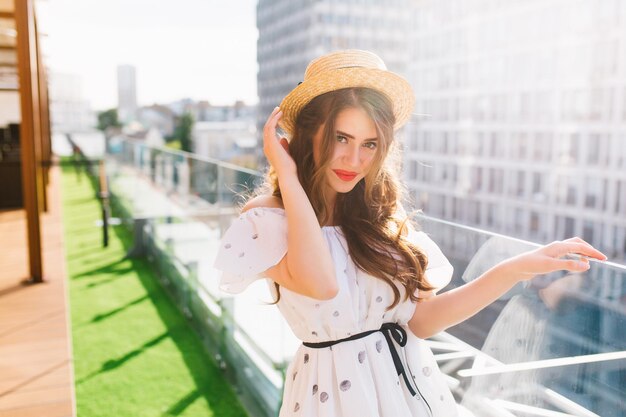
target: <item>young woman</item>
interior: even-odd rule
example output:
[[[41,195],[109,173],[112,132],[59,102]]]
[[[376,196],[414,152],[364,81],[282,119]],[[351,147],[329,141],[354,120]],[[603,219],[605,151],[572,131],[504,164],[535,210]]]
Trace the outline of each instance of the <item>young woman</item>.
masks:
[[[500,263],[470,283],[437,296],[436,291],[446,285],[452,276],[452,267],[439,248],[424,232],[417,231],[405,214],[398,174],[399,159],[393,133],[409,119],[415,101],[410,86],[402,77],[388,71],[380,58],[367,51],[349,50],[325,55],[309,63],[303,80],[270,115],[264,129],[264,151],[271,166],[263,190],[243,207],[242,213],[225,234],[214,266],[223,271],[221,289],[236,294],[257,278],[267,278],[279,308],[296,336],[303,341],[288,370],[280,415],[316,417],[397,417],[401,416],[456,417],[457,406],[424,340],[476,314],[520,281],[557,270],[584,271],[590,267],[586,257],[606,260],[604,255],[579,238],[555,242]],[[291,139],[275,136],[279,125]],[[562,259],[567,254],[581,254],[580,260]]]

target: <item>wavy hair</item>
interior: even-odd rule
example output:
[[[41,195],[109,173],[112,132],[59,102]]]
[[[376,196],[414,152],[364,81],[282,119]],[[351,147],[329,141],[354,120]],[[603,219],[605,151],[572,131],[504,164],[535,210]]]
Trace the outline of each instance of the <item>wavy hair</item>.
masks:
[[[340,226],[348,244],[350,256],[360,269],[390,285],[395,299],[386,309],[394,308],[402,298],[419,301],[416,290],[429,291],[434,288],[425,280],[425,270],[428,262],[426,254],[407,239],[408,227],[415,227],[406,214],[401,200],[406,191],[399,180],[397,171],[401,161],[398,145],[394,140],[393,128],[395,121],[390,100],[383,94],[368,88],[347,88],[326,93],[315,98],[303,108],[297,117],[293,136],[289,142],[289,151],[297,166],[297,175],[321,225],[327,224],[331,219]],[[340,113],[347,108],[359,108],[364,110],[375,124],[378,137],[378,145],[368,173],[350,192],[337,194],[333,213],[328,212],[325,198],[326,174],[336,141],[335,121]],[[264,178],[264,184],[254,195],[269,194],[282,199],[277,174],[270,166]],[[313,159],[313,136],[323,127],[318,166]],[[279,284],[275,284],[277,291],[276,304],[280,299]]]

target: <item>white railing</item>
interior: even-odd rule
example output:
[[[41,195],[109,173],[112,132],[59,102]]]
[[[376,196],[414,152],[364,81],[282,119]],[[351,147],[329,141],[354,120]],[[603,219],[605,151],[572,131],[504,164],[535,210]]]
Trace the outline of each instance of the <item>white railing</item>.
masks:
[[[459,403],[470,416],[584,416],[625,417],[626,410],[626,267],[617,264],[592,262],[592,268],[585,274],[554,273],[517,286],[492,305],[467,321],[429,340],[429,344]],[[218,272],[211,266],[222,233],[238,213],[237,194],[253,188],[260,179],[259,173],[183,152],[152,148],[132,140],[122,140],[106,154],[111,193],[130,221],[141,218],[144,223],[143,238],[152,257],[158,257],[161,270],[178,277],[164,276],[167,286],[178,288],[172,291],[184,311],[196,319],[207,336],[207,344],[244,395],[253,415],[277,415],[284,370],[299,342],[290,331],[275,307],[264,305],[271,297],[264,285],[253,286],[241,296],[229,298],[217,290]],[[537,246],[531,243],[428,217],[419,217],[418,221],[449,257],[457,271],[450,288],[470,281],[501,260]],[[181,262],[188,267],[168,268]],[[259,329],[259,317],[265,326]]]

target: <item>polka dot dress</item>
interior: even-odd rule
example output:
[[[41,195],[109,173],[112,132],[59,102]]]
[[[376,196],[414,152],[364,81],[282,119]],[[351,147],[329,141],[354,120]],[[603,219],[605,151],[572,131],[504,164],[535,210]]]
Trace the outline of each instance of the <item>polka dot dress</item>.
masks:
[[[407,324],[415,309],[415,304],[409,300],[400,303],[391,310],[386,310],[393,300],[393,293],[389,285],[357,268],[349,256],[347,244],[339,226],[328,226],[321,229],[334,261],[339,288],[338,294],[332,300],[319,300],[298,294],[281,287],[281,299],[277,305],[295,335],[304,342],[316,343],[343,339],[359,333],[380,328],[384,322],[399,323],[405,330],[409,339],[403,348],[393,342],[413,389],[417,394],[413,396],[404,379],[398,376],[391,354],[390,348],[382,332],[375,332],[365,337],[322,348],[312,348],[301,345],[287,370],[280,416],[327,417],[396,417],[400,416],[453,417],[457,415],[456,404],[428,346],[408,329]],[[223,272],[219,288],[230,293],[240,293],[254,280],[265,278],[264,271],[277,264],[287,252],[287,225],[285,210],[277,208],[252,208],[238,217],[224,235],[214,266]],[[445,286],[452,276],[452,267],[435,243],[423,232],[411,231],[408,238],[425,251],[429,259],[426,275],[429,281],[438,288]],[[275,286],[268,278],[271,292]]]

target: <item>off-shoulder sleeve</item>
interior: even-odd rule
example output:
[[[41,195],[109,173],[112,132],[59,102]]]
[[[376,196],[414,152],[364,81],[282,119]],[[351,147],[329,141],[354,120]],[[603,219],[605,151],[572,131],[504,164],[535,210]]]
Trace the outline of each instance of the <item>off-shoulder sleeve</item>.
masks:
[[[453,273],[453,267],[447,258],[436,243],[425,233],[421,231],[410,230],[408,237],[409,240],[425,252],[428,258],[428,264],[425,273],[427,281],[436,289],[433,291],[438,291],[446,286],[451,280]]]
[[[264,272],[281,261],[287,251],[287,223],[284,210],[277,208],[252,208],[235,219],[223,236],[214,264],[215,268],[222,271],[219,288],[223,291],[234,294],[242,292],[250,284],[257,279],[265,278]]]

